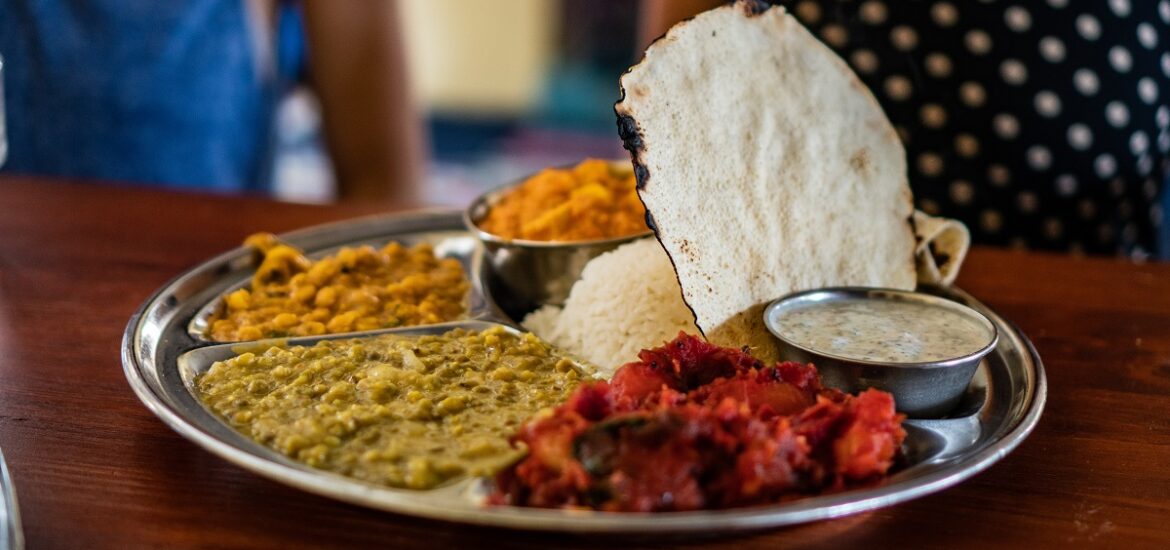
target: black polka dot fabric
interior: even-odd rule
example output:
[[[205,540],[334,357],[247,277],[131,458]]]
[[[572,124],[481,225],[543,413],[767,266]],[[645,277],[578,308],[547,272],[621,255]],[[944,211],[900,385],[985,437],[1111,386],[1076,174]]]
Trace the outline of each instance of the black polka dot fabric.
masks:
[[[1170,0],[974,0],[922,1],[877,0],[801,0],[779,2],[848,62],[878,98],[906,144],[911,182],[919,209],[964,220],[977,243],[1098,254],[1122,254],[1141,259],[1168,249],[1158,240],[1164,218],[1163,197],[1170,166]]]

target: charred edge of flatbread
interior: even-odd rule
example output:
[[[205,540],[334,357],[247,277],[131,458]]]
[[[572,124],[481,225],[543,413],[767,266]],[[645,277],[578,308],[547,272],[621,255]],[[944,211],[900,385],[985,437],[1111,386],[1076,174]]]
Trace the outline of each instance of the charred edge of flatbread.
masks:
[[[635,119],[631,116],[623,112],[622,102],[625,97],[625,92],[623,87],[622,92],[622,100],[616,103],[614,107],[617,118],[618,131],[623,147],[630,153],[637,189],[644,189],[649,179],[649,174],[646,165],[640,160],[641,154],[644,149],[644,144],[641,132]]]
[[[636,180],[636,187],[639,191],[637,195],[644,208],[646,225],[653,231],[655,238],[659,243],[671,264],[672,270],[679,285],[680,296],[683,303],[691,313],[696,328],[706,340],[707,336],[702,327],[699,326],[697,314],[687,299],[678,275],[678,267],[673,256],[663,242],[659,229],[650,210],[646,205],[640,191],[644,189],[649,179],[649,171],[645,164],[640,160],[640,155],[643,150],[642,137],[635,118],[628,114],[624,114],[620,101],[614,106],[617,113],[619,132],[625,149],[630,153]],[[624,100],[624,89],[622,95]]]
[[[627,112],[622,103],[625,98],[624,86],[621,90],[621,99],[614,105],[619,133],[623,146],[630,154],[636,180],[636,187],[638,191],[638,197],[644,208],[646,225],[651,229],[671,264],[672,270],[679,285],[680,296],[683,303],[691,313],[696,328],[705,340],[707,336],[698,323],[697,314],[687,299],[678,275],[678,267],[673,256],[663,242],[657,225],[650,210],[646,205],[640,191],[644,189],[649,181],[650,176],[648,168],[640,159],[641,155],[644,150],[644,144],[641,132],[635,118]]]

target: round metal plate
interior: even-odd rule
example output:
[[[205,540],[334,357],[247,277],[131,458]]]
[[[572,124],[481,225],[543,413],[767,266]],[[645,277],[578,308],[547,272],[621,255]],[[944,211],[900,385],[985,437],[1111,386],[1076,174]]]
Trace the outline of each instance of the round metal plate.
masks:
[[[781,526],[837,517],[888,506],[950,487],[991,466],[1016,447],[1035,427],[1045,404],[1046,382],[1040,359],[1029,341],[1013,325],[958,289],[927,289],[974,308],[990,318],[1002,336],[995,350],[984,359],[957,410],[949,418],[906,421],[905,463],[880,484],[827,495],[814,496],[768,506],[711,511],[644,514],[541,509],[483,505],[484,480],[470,480],[431,491],[416,491],[375,486],[302,465],[247,439],[206,410],[189,389],[192,377],[226,348],[202,340],[189,327],[197,326],[208,305],[226,291],[239,286],[251,275],[250,251],[240,248],[214,258],[174,279],[155,293],[130,320],[123,338],[123,367],[132,389],[151,411],[181,435],[220,457],[255,473],[310,492],[377,509],[456,522],[548,531],[666,533],[726,531]],[[437,254],[458,258],[473,277],[470,322],[506,321],[487,288],[479,242],[463,229],[459,211],[423,211],[414,213],[379,216],[314,227],[282,235],[283,239],[313,254],[325,253],[342,245],[427,242],[433,243]],[[414,331],[438,330],[439,326],[410,329]]]

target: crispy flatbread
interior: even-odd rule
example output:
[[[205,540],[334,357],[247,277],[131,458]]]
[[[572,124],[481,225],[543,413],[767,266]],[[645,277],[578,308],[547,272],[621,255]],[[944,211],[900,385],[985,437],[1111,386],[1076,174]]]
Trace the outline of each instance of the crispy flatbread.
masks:
[[[768,359],[772,339],[763,327],[761,311],[768,301],[794,291],[827,286],[858,285],[913,289],[916,278],[912,199],[906,178],[905,150],[875,99],[846,64],[780,7],[741,0],[680,23],[647,49],[644,59],[621,78],[623,98],[615,106],[621,138],[632,156],[642,199],[655,232],[673,262],[685,299],[705,337],[719,345],[752,345]]]
[[[919,284],[929,284],[948,286],[953,283],[969,249],[971,237],[968,228],[958,220],[930,216],[920,211],[914,211],[915,232],[917,240],[916,257]]]

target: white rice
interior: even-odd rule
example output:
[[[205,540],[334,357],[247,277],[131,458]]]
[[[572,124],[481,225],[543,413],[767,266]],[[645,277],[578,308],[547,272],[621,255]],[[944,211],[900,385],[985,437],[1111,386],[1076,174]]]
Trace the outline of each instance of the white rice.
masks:
[[[658,242],[651,238],[629,243],[590,261],[583,270],[581,279],[573,285],[563,308],[546,306],[528,315],[522,323],[524,327],[550,343],[596,366],[598,375],[607,378],[621,365],[636,360],[639,350],[657,346],[676,337],[680,331],[698,335],[692,312],[684,303],[675,273],[668,257]]]

